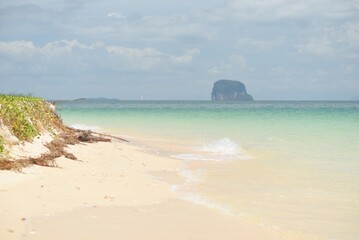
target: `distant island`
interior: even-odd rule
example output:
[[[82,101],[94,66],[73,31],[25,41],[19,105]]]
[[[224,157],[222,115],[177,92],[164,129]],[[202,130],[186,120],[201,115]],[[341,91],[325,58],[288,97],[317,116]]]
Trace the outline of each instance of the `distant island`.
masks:
[[[213,101],[253,101],[253,97],[249,94],[246,92],[246,88],[244,84],[242,82],[238,81],[230,80],[226,80],[222,79],[215,82],[212,90],[211,99]]]
[[[119,101],[119,99],[115,98],[107,98],[103,97],[100,97],[96,98],[79,98],[72,101]]]

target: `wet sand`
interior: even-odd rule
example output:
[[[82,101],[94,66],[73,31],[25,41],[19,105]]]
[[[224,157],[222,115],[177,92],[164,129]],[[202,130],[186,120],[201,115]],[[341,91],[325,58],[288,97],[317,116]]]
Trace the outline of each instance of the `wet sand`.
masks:
[[[48,239],[176,239],[304,239],[276,229],[243,219],[237,216],[226,215],[216,210],[182,200],[178,194],[170,189],[172,185],[185,180],[176,174],[183,164],[181,161],[163,157],[150,153],[137,146],[121,142],[72,145],[68,151],[75,154],[80,161],[76,161],[60,158],[57,161],[59,168],[51,168],[34,166],[26,169],[21,173],[0,171],[0,239],[31,239],[35,240]]]

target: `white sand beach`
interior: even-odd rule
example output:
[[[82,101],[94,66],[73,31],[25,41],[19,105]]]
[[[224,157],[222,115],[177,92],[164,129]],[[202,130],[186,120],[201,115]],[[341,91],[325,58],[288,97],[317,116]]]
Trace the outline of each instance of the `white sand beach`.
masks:
[[[250,222],[238,217],[224,215],[219,211],[181,200],[176,192],[171,191],[171,184],[184,180],[176,175],[176,170],[182,166],[181,161],[150,154],[139,147],[123,142],[114,142],[110,143],[82,144],[69,147],[69,152],[74,153],[80,161],[75,161],[63,158],[57,159],[58,168],[54,168],[34,166],[26,169],[21,173],[6,171],[0,171],[0,239],[12,240],[19,239],[31,239],[35,240],[48,239],[77,239],[198,239],[305,239],[267,226],[262,226],[255,222]],[[159,173],[155,177],[152,173]]]

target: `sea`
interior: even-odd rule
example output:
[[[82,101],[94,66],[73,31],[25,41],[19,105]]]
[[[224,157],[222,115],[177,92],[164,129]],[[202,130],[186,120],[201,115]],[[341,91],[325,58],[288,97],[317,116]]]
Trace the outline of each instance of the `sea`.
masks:
[[[97,99],[91,100],[66,101],[57,103],[57,110],[64,122],[73,127],[109,133],[126,138],[134,144],[141,145],[151,153],[179,160],[183,163],[177,174],[183,177],[184,181],[180,183],[173,183],[170,188],[184,200],[216,210],[222,214],[236,216],[263,226],[309,237],[309,239],[350,240],[359,239],[359,102],[299,101],[214,102],[208,101],[128,101]]]

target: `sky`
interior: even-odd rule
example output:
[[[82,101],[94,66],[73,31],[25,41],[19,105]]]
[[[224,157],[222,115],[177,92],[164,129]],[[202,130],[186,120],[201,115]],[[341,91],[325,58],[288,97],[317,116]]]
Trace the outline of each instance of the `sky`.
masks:
[[[359,99],[359,0],[208,0],[204,1],[182,0],[46,0],[0,0],[0,93],[30,94],[50,99],[74,99],[82,97],[103,97],[133,100],[209,100],[213,84],[216,80],[223,79],[239,80],[246,85],[248,93],[252,94],[255,100],[348,100]]]

